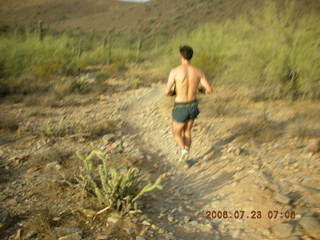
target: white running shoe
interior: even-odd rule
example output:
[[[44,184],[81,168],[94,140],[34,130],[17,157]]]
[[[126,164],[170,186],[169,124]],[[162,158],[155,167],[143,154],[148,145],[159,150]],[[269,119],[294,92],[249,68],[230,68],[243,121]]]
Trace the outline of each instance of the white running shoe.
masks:
[[[179,162],[184,162],[188,160],[189,156],[189,151],[186,149],[182,149],[181,152],[180,159],[179,157]]]

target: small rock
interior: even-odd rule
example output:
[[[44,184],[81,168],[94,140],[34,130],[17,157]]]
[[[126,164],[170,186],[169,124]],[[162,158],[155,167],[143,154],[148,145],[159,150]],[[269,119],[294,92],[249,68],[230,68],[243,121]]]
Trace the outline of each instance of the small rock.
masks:
[[[81,210],[84,215],[89,218],[93,217],[96,213],[94,210],[88,209],[83,209]]]
[[[81,238],[81,233],[77,232],[78,233],[75,233],[61,237],[60,236],[59,240],[81,240],[82,236]]]
[[[146,240],[144,237],[138,236],[137,235],[136,240]]]
[[[236,229],[236,230],[232,232],[232,237],[236,239],[238,238],[241,233],[241,230],[240,229]]]
[[[159,230],[159,227],[154,224],[153,225],[152,223],[151,228],[155,230]]]
[[[120,141],[122,140],[118,140],[114,142],[111,146],[112,149],[117,149],[115,148],[121,147],[122,142]]]
[[[307,233],[311,236],[316,239],[320,239],[320,224],[318,220],[315,217],[311,216],[303,216],[299,223]]]
[[[126,232],[131,235],[132,233],[133,235],[135,233],[135,229],[131,228],[127,228],[129,229],[126,229]]]
[[[277,202],[285,204],[289,204],[291,200],[290,198],[277,192],[276,194],[275,192],[274,198]]]
[[[220,240],[221,239],[220,234],[218,231],[214,231],[213,236],[214,236],[213,239],[218,240]]]
[[[316,153],[320,151],[320,138],[314,138],[316,139],[311,139],[308,144],[307,149],[309,151],[313,153]]]
[[[146,226],[150,226],[152,224],[145,220],[141,223]]]
[[[296,236],[293,236],[288,238],[282,239],[285,240],[300,240],[300,238]]]
[[[29,174],[31,174],[39,170],[39,168],[37,167],[32,167],[28,169],[27,172]]]
[[[115,135],[111,133],[112,134],[107,134],[102,137],[102,139],[105,145],[106,144],[107,144],[111,142],[111,140],[115,138]]]
[[[271,232],[269,228],[265,229],[263,229],[262,232],[262,234],[266,236],[270,236],[271,234]]]
[[[96,240],[109,240],[109,236],[107,235],[98,235],[96,238]]]
[[[33,230],[29,231],[25,236],[25,239],[29,239],[33,238],[37,236],[37,232]]]
[[[121,219],[118,217],[108,217],[107,222],[110,223],[115,224]]]
[[[144,159],[144,154],[139,150],[136,151],[132,153],[132,157],[136,158],[136,159],[140,160]]]
[[[55,227],[54,230],[56,234],[61,235],[59,236],[66,235],[76,233],[80,233],[81,231],[81,229],[77,227]]]
[[[200,226],[199,226],[201,230],[201,231],[206,232],[211,232],[213,229],[212,225],[209,223],[205,224],[200,224]]]
[[[18,229],[18,230],[15,237],[16,240],[20,240],[21,238],[22,233],[22,229]]]
[[[273,227],[272,230],[275,235],[280,238],[285,238],[290,236],[293,230],[293,226],[291,224],[285,223],[280,223],[282,224],[278,224]]]
[[[46,165],[46,169],[50,170],[48,169],[54,169],[59,170],[63,167],[56,161],[52,162],[51,162]]]
[[[191,221],[191,218],[188,216],[184,216],[184,222],[187,223]]]
[[[169,215],[168,217],[168,221],[171,222],[175,221],[174,220],[173,216]]]
[[[9,215],[7,211],[3,209],[1,209],[0,214],[0,229],[4,228],[8,223],[9,219]]]

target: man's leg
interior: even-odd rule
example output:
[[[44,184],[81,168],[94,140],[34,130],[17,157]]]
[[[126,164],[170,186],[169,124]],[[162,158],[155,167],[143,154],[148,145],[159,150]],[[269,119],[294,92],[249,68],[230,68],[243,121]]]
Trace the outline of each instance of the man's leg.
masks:
[[[190,120],[185,124],[184,131],[184,143],[185,147],[189,152],[191,145],[192,141],[191,132],[194,121],[194,119],[191,120]]]
[[[185,123],[178,122],[174,120],[173,119],[172,126],[173,134],[176,142],[178,146],[182,149],[186,148],[185,147],[184,141],[182,136],[182,132],[184,128],[185,124]]]

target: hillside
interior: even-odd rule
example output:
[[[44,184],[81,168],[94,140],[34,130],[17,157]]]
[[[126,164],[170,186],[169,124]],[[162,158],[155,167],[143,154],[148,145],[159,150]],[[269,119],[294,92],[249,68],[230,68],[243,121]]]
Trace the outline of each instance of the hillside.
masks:
[[[258,0],[241,0],[237,1],[231,0],[200,0],[196,1],[188,0],[153,0],[147,3],[130,3],[113,0],[71,0],[67,1],[61,0],[54,1],[50,0],[28,0],[24,1],[16,0],[2,0],[0,7],[0,23],[12,25],[25,25],[30,26],[42,20],[46,23],[48,27],[55,29],[68,29],[79,28],[88,31],[106,31],[113,30],[117,32],[130,33],[141,33],[148,34],[159,33],[166,34],[174,32],[180,29],[192,29],[200,24],[221,19],[232,18],[238,15],[260,7],[263,2]],[[299,6],[297,16],[313,11],[320,11],[320,2],[307,0],[303,1],[299,1],[295,0]]]

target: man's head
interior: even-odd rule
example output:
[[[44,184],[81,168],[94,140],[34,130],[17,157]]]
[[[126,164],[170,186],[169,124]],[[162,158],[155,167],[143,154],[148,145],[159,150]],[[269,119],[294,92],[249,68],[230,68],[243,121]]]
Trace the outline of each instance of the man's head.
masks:
[[[192,58],[193,54],[193,50],[190,46],[184,45],[186,46],[181,46],[180,49],[180,54],[182,58],[188,61],[190,61]]]

